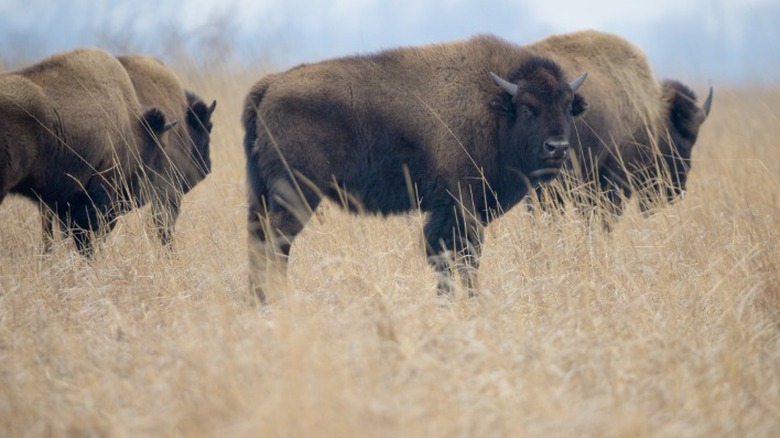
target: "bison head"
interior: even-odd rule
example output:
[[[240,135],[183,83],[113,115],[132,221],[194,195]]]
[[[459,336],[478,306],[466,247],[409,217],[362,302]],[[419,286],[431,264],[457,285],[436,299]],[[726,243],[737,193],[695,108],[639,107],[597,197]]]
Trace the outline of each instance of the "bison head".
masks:
[[[689,88],[677,81],[668,80],[663,83],[663,89],[664,101],[668,103],[665,122],[665,131],[659,136],[659,148],[662,158],[660,164],[664,167],[658,171],[647,171],[652,178],[652,183],[645,183],[640,200],[640,207],[643,212],[650,212],[653,203],[657,201],[665,201],[670,203],[683,194],[686,188],[687,176],[691,168],[691,159],[692,149],[697,139],[700,126],[706,119],[711,108],[713,92],[711,87],[702,108],[698,108],[696,95]],[[663,174],[668,170],[668,178],[659,178],[658,174]]]
[[[211,105],[207,107],[203,100],[194,93],[187,91],[186,94],[188,109],[187,114],[187,127],[188,133],[192,141],[192,146],[191,155],[198,170],[200,178],[198,181],[202,179],[211,172],[210,147],[210,135],[213,125],[211,121],[211,117],[216,107],[216,101],[213,101]]]
[[[161,168],[164,155],[165,144],[162,139],[164,134],[175,126],[179,122],[173,121],[167,124],[165,114],[158,107],[153,107],[145,110],[142,115],[140,122],[140,156],[141,160],[145,166],[155,172],[159,172]]]
[[[584,98],[576,92],[588,76],[586,72],[571,82],[567,82],[560,67],[548,58],[532,57],[511,71],[507,80],[491,72],[492,80],[503,90],[490,105],[504,115],[500,138],[502,160],[511,170],[518,171],[527,178],[532,185],[554,178],[559,172],[568,154],[570,131],[573,117],[581,115],[588,108]]]
[[[159,174],[162,170],[166,155],[165,148],[164,134],[177,125],[177,121],[167,122],[165,114],[158,107],[151,107],[144,110],[134,128],[139,153],[140,167],[131,174],[125,175],[127,179],[127,186],[123,185],[119,194],[123,201],[132,200],[132,203],[124,202],[112,207],[114,211],[104,213],[111,221],[126,213],[135,205],[141,205],[145,204],[147,178],[152,175]],[[107,197],[111,196],[107,192],[103,194]],[[99,190],[93,189],[92,192]]]

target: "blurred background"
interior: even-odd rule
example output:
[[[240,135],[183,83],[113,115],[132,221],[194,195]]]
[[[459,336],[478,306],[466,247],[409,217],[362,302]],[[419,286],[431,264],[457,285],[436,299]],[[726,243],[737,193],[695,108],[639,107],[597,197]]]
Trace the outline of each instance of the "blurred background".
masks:
[[[171,62],[187,60],[199,66],[240,65],[283,69],[298,63],[404,45],[411,45],[465,38],[478,33],[492,33],[521,44],[555,33],[591,28],[619,33],[645,50],[659,77],[673,77],[698,82],[775,84],[780,78],[780,0],[655,0],[651,1],[591,0],[392,0],[205,0],[187,1],[165,0],[125,0],[53,2],[49,0],[0,0],[0,58],[7,69],[25,64],[55,52],[83,46],[97,46],[116,53],[144,52]]]

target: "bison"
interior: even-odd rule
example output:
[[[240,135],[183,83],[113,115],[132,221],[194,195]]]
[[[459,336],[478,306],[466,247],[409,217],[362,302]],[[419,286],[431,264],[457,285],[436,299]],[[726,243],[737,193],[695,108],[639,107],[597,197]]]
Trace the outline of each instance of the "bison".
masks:
[[[573,184],[583,188],[576,197],[584,211],[596,210],[608,230],[615,217],[622,213],[625,200],[637,191],[642,210],[649,212],[652,206],[671,201],[684,192],[690,166],[691,150],[696,140],[699,128],[708,115],[712,100],[712,88],[701,109],[696,105],[696,97],[687,87],[676,81],[657,82],[646,58],[640,49],[618,36],[596,31],[584,31],[549,37],[528,46],[529,50],[541,56],[547,56],[559,63],[568,75],[585,68],[589,73],[589,86],[582,92],[592,107],[586,115],[574,123],[570,139],[574,153],[565,173]]]
[[[151,163],[148,175],[150,184],[140,195],[141,205],[151,198],[153,218],[159,239],[166,247],[171,244],[173,230],[179,214],[182,197],[211,172],[210,147],[211,118],[216,106],[216,100],[208,107],[202,99],[192,92],[184,89],[175,73],[160,61],[149,56],[121,56],[117,58],[129,74],[141,104],[160,108],[169,117],[186,123],[177,124],[167,135],[167,141],[160,163]]]
[[[429,213],[424,230],[428,260],[437,273],[439,293],[452,293],[452,267],[458,271],[471,294],[474,290],[484,226],[519,202],[534,185],[554,179],[568,154],[571,120],[586,111],[586,100],[576,92],[588,74],[566,76],[558,64],[523,47],[487,34],[464,41],[389,50],[370,55],[346,57],[297,67],[259,80],[245,98],[242,120],[245,131],[244,145],[247,160],[250,281],[252,289],[264,303],[268,289],[286,281],[286,267],[291,245],[323,198],[330,198],[352,211],[387,215],[417,209]]]
[[[9,193],[18,194],[38,202],[44,214],[44,234],[50,236],[52,221],[47,219],[48,214],[56,215],[73,237],[79,251],[87,257],[92,253],[92,234],[110,229],[118,215],[126,211],[132,200],[132,188],[137,185],[145,163],[157,161],[161,150],[161,137],[172,125],[166,123],[165,114],[157,107],[142,109],[130,79],[122,65],[112,55],[96,49],[82,49],[52,56],[32,66],[16,71],[0,74],[0,157],[0,202]]]
[[[146,159],[143,177],[138,177],[131,190],[132,202],[127,206],[138,207],[143,206],[151,200],[154,224],[160,241],[166,246],[171,246],[173,231],[183,196],[211,172],[210,149],[211,116],[216,106],[216,100],[208,108],[203,100],[194,93],[184,89],[175,73],[156,58],[138,55],[117,57],[130,77],[141,105],[160,109],[175,121],[184,120],[185,124],[172,123],[170,133],[166,135],[167,142],[161,153],[156,154],[154,160]],[[53,224],[46,224],[43,229],[49,234],[44,236],[48,252],[52,238]],[[44,222],[53,220],[53,214],[44,214]]]

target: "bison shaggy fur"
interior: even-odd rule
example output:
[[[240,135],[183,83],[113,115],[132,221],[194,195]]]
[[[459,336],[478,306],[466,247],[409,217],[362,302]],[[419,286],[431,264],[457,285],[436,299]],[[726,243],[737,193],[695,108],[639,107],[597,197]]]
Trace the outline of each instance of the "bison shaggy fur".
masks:
[[[565,158],[572,119],[585,111],[587,104],[575,91],[585,77],[564,73],[556,63],[521,46],[485,34],[465,41],[389,50],[370,55],[346,57],[302,66],[263,78],[253,86],[245,100],[243,116],[249,192],[248,228],[249,232],[250,281],[256,294],[263,300],[268,290],[286,280],[286,261],[293,241],[324,197],[353,211],[392,214],[418,209],[429,214],[424,229],[426,253],[439,278],[439,291],[451,291],[451,269],[458,271],[470,290],[474,290],[484,226],[520,201],[531,187],[556,177]]]

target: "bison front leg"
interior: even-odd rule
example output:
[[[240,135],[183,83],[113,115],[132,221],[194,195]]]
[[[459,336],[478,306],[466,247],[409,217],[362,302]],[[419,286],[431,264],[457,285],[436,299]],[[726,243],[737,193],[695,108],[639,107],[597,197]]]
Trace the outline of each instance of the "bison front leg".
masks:
[[[91,258],[94,252],[94,239],[93,230],[99,229],[99,220],[94,208],[85,205],[81,205],[71,209],[68,216],[63,221],[66,225],[76,245],[78,252],[85,258]]]
[[[179,215],[182,196],[180,192],[174,190],[174,193],[163,193],[154,197],[152,204],[152,214],[154,226],[159,239],[163,246],[170,249],[172,246],[174,229]]]
[[[44,254],[49,254],[52,252],[54,244],[54,225],[56,218],[54,211],[46,205],[42,204],[39,206],[42,222],[42,241]]]
[[[596,219],[600,221],[602,227],[606,232],[611,232],[616,221],[622,215],[625,205],[624,200],[628,198],[631,194],[630,190],[626,182],[621,183],[616,181],[624,181],[628,178],[610,178],[609,173],[605,171],[599,174],[599,184],[598,193],[592,199],[594,200],[596,215]]]
[[[64,217],[60,218],[74,239],[78,252],[86,258],[91,258],[94,252],[94,242],[96,237],[102,237],[113,229],[122,209],[112,204],[110,195],[102,186],[92,191],[78,195],[70,201]]]
[[[468,291],[469,296],[475,296],[477,287],[477,274],[484,232],[483,226],[474,216],[454,205],[433,210],[424,228],[424,233],[426,241],[426,253],[428,262],[433,268],[437,277],[438,294],[454,298],[454,273],[457,272]]]
[[[287,266],[291,245],[310,218],[321,200],[309,190],[297,188],[290,180],[278,180],[270,190],[251,190],[248,213],[248,247],[250,287],[258,299],[264,304],[274,299],[268,295],[275,294],[286,287]]]

